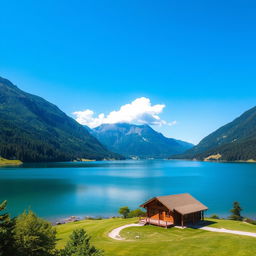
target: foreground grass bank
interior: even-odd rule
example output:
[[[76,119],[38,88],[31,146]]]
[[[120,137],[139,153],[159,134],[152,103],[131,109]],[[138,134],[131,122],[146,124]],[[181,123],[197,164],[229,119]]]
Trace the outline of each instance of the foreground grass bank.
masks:
[[[78,222],[61,225],[57,227],[58,247],[62,249],[72,231],[77,228],[84,228],[92,237],[92,242],[96,247],[104,250],[106,256],[135,256],[150,255],[154,256],[161,255],[181,256],[185,255],[194,256],[202,255],[207,256],[222,256],[227,255],[248,256],[252,256],[256,255],[256,239],[251,237],[246,237],[242,236],[210,232],[206,231],[187,228],[183,230],[175,228],[166,229],[154,226],[134,227],[124,229],[120,234],[128,240],[124,241],[117,241],[108,237],[108,233],[115,228],[130,223],[137,222],[136,218],[126,220],[117,218],[116,219],[96,220],[86,220]],[[256,226],[249,224],[240,222],[225,220],[215,220],[207,219],[214,222],[208,226],[245,231],[256,232]]]

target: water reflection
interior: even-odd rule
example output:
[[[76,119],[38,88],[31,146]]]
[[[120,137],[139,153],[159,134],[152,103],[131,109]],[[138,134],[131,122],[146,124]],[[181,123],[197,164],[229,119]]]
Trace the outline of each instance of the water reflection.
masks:
[[[24,208],[30,207],[41,216],[49,218],[62,217],[73,215],[102,215],[107,216],[116,215],[119,207],[126,205],[132,208],[136,208],[144,201],[154,196],[188,192],[197,197],[209,207],[209,214],[216,213],[223,215],[228,215],[233,201],[239,200],[248,216],[256,216],[256,200],[254,196],[256,192],[255,182],[256,176],[256,165],[248,164],[226,164],[177,161],[156,160],[154,161],[127,161],[105,162],[67,163],[50,163],[37,165],[33,164],[10,168],[0,168],[0,200],[7,199],[9,203],[9,211],[14,215],[22,212]]]

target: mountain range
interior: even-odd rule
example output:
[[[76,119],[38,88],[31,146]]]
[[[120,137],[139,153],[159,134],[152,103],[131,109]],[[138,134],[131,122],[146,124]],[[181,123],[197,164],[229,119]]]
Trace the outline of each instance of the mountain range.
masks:
[[[78,159],[93,159],[97,160],[106,159],[143,158],[166,158],[208,160],[229,161],[241,161],[256,160],[256,107],[247,111],[233,121],[225,125],[201,140],[199,144],[195,146],[189,143],[171,138],[167,138],[162,134],[155,131],[148,125],[138,125],[125,123],[109,124],[104,124],[92,129],[83,126],[78,123],[72,118],[68,116],[56,106],[40,97],[24,92],[8,80],[0,77],[0,157],[8,159],[16,159],[26,162],[53,161],[69,161]]]
[[[84,158],[97,160],[114,158],[118,159],[122,158],[120,155],[110,152],[94,137],[81,125],[73,119],[69,117],[56,106],[40,97],[24,92],[14,85],[8,80],[0,77],[0,156],[9,159],[18,159],[25,162],[52,161],[67,161]]]
[[[183,154],[181,155],[171,157],[173,158],[181,158],[190,159],[207,160],[240,161],[256,160],[256,107],[253,107],[231,122],[223,126],[200,141],[200,143]]]
[[[123,155],[128,158],[166,158],[174,154],[179,154],[184,152],[189,148],[193,147],[193,144],[171,138],[167,138],[161,134],[152,129],[149,125],[137,125],[125,123],[117,123],[115,124],[103,124],[91,130],[91,134],[95,136],[105,147],[112,151]]]

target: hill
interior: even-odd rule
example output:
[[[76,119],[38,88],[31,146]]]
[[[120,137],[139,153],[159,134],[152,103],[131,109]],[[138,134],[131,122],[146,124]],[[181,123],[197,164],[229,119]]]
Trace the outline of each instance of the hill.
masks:
[[[166,158],[173,154],[177,154],[182,153],[193,146],[192,144],[182,141],[176,140],[171,138],[167,138],[161,134],[152,129],[149,125],[138,125],[123,123],[119,123],[115,124],[104,124],[97,127],[91,130],[91,133],[105,146],[110,150],[114,152],[118,153],[127,157],[150,158]]]
[[[40,97],[24,92],[14,85],[8,80],[0,77],[0,156],[9,159],[18,159],[24,162],[53,161],[67,161],[79,158],[97,159],[121,157],[111,153],[101,145],[97,139],[95,138],[79,124],[76,121],[69,117],[56,106]]]
[[[175,158],[184,158],[191,159],[195,158],[201,160],[212,160],[235,161],[241,161],[256,160],[256,106],[244,113],[233,121],[225,125],[217,130],[206,137],[196,146],[189,150],[184,154],[179,156],[175,156]]]
[[[123,225],[136,222],[136,219],[128,219],[112,218],[114,219],[92,220],[86,220],[57,226],[58,248],[63,248],[73,230],[79,228],[84,228],[92,238],[92,243],[98,248],[104,250],[104,256],[146,256],[160,255],[173,256],[198,255],[227,256],[231,255],[242,256],[242,255],[253,256],[256,254],[256,245],[254,237],[250,237],[228,234],[211,232],[207,231],[189,228],[184,229],[172,228],[167,229],[155,226],[131,227],[123,230],[120,235],[127,240],[120,241],[111,239],[106,235],[113,229]],[[236,221],[209,219],[213,224],[208,225],[213,227],[230,229],[253,232],[256,232],[256,226],[251,224],[244,223]]]

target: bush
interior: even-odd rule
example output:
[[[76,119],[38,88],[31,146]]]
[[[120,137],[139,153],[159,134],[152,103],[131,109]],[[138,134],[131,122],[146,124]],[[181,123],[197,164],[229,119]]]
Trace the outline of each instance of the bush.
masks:
[[[90,245],[90,238],[86,232],[82,229],[76,229],[78,230],[74,230],[70,237],[70,238],[65,247],[60,253],[61,256],[101,256],[103,255],[103,251],[96,249],[95,247]]]
[[[133,210],[129,212],[128,216],[129,218],[138,217],[142,217],[146,216],[146,212],[142,211],[139,207],[138,209]]]
[[[244,221],[251,224],[256,225],[256,220],[255,220],[249,218],[245,218]]]
[[[27,256],[49,256],[54,255],[55,251],[56,237],[56,231],[49,222],[37,217],[32,211],[25,211],[20,215],[18,216],[15,222],[14,235],[15,242],[15,246],[17,251],[16,255]]]
[[[122,207],[119,209],[119,214],[120,214],[124,217],[122,218],[127,218],[130,212],[130,209],[126,206]]]
[[[214,214],[210,216],[210,218],[215,219],[219,219],[219,216],[215,214]]]

